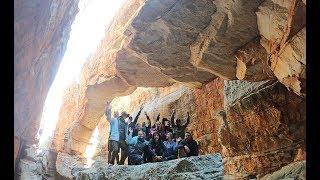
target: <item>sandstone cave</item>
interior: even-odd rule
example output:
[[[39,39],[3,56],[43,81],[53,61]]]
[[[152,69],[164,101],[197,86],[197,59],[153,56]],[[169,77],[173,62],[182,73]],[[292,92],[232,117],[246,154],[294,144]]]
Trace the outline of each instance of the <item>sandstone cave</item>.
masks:
[[[103,38],[81,67],[79,82],[73,82],[64,88],[61,105],[56,111],[58,112],[52,134],[43,146],[39,148],[39,130],[43,131],[41,121],[47,95],[57,73],[66,49],[73,23],[77,17],[80,3],[90,3],[96,0],[33,0],[14,0],[14,163],[15,179],[29,180],[38,179],[283,179],[288,178],[305,179],[306,159],[305,145],[306,100],[306,0],[125,0],[104,28]],[[143,103],[145,112],[154,120],[159,112],[163,117],[169,117],[172,109],[176,109],[178,118],[183,118],[190,111],[190,123],[186,128],[198,143],[200,156],[182,158],[170,161],[137,165],[112,165],[107,164],[109,125],[105,115],[106,101],[112,102],[114,109],[123,110],[135,115]],[[137,122],[147,122],[142,114]],[[89,158],[87,151],[94,148]],[[93,34],[85,34],[89,39]],[[83,49],[77,49],[80,54]]]

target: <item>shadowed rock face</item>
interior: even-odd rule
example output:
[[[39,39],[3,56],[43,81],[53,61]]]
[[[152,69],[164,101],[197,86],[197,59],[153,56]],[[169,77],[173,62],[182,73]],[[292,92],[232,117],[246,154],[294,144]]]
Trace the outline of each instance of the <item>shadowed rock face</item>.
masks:
[[[35,0],[36,1],[16,0],[14,2],[14,103],[14,137],[21,138],[29,144],[33,142],[40,123],[41,114],[47,93],[56,73],[60,61],[64,53],[69,35],[71,24],[78,10],[77,7],[78,0],[63,1],[61,0],[55,1],[51,0],[47,1]],[[15,147],[19,147],[19,143],[15,143]]]
[[[235,63],[234,52],[240,47],[259,35],[256,22],[256,17],[254,13],[260,2],[258,1],[216,1],[206,0],[194,1],[188,0],[176,1],[163,1],[153,0],[147,1],[143,7],[127,29],[130,33],[128,46],[124,46],[124,48],[129,48],[139,54],[152,66],[160,68],[161,72],[180,82],[189,82],[191,81],[203,83],[217,76],[223,77],[229,79],[235,79]]]

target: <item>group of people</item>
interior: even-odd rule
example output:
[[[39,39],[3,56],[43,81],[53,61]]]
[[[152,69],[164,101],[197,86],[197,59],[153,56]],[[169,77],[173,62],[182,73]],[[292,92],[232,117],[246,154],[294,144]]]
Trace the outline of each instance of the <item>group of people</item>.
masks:
[[[137,122],[143,108],[142,106],[134,119],[128,113],[124,111],[120,114],[116,110],[111,118],[111,107],[108,103],[106,110],[106,117],[110,124],[110,130],[108,146],[109,151],[108,158],[109,164],[116,164],[115,163],[122,165],[128,156],[128,165],[137,165],[150,162],[158,162],[170,160],[182,157],[197,156],[198,154],[198,145],[189,132],[185,132],[186,128],[190,121],[189,111],[187,114],[186,124],[182,125],[181,119],[175,119],[175,110],[173,110],[170,121],[166,118],[162,118],[160,123],[160,113],[155,120],[155,124],[151,125],[151,121],[150,118],[146,112],[144,113],[148,121],[148,123],[143,122],[141,125]],[[119,160],[119,152],[121,148],[121,154]]]

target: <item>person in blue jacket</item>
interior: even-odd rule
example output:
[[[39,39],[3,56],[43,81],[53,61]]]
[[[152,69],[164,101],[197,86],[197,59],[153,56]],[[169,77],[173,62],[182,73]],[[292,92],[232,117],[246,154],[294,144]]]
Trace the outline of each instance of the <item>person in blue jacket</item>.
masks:
[[[128,146],[126,142],[128,131],[129,123],[124,120],[129,116],[124,110],[119,117],[117,117],[111,118],[111,107],[108,102],[105,115],[110,124],[109,145],[109,151],[111,154],[111,158],[108,160],[110,164],[114,164],[114,162],[118,155],[120,148],[121,150],[121,155],[120,162],[117,164],[123,164],[126,159],[128,155]]]
[[[149,144],[149,142],[145,140],[145,135],[143,131],[141,129],[138,133],[138,136],[132,137],[132,131],[133,131],[130,127],[129,132],[130,132],[128,136],[127,137],[127,142],[129,146],[129,162],[127,162],[131,165],[138,165],[142,164],[146,162],[145,159],[147,159],[147,157],[151,157],[156,160],[161,158],[160,156],[156,156],[156,155],[150,148],[148,144]]]
[[[176,159],[177,157],[177,143],[178,142],[174,141],[173,137],[173,133],[172,132],[168,132],[167,135],[167,140],[163,142],[164,146],[165,146],[165,150],[163,154],[163,159],[164,161]]]

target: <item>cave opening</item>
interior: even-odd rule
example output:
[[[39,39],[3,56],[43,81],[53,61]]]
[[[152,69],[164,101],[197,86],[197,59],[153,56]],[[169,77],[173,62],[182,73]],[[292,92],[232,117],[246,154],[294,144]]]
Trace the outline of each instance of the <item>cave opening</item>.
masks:
[[[69,39],[67,44],[67,48],[53,82],[46,98],[39,129],[37,135],[39,149],[46,149],[50,148],[51,139],[56,126],[62,101],[63,92],[67,86],[73,83],[79,84],[80,80],[80,75],[82,67],[85,62],[90,55],[90,54],[94,53],[101,40],[104,38],[105,32],[114,15],[124,2],[125,0],[112,1],[98,0],[80,0],[78,5],[79,11],[76,16],[72,25]],[[87,150],[89,154],[93,152],[93,150]],[[86,156],[91,156],[87,154]]]

